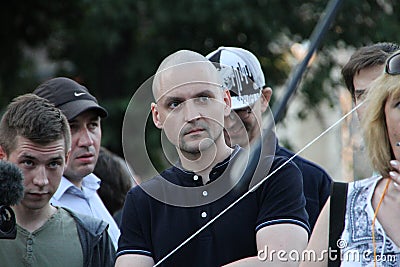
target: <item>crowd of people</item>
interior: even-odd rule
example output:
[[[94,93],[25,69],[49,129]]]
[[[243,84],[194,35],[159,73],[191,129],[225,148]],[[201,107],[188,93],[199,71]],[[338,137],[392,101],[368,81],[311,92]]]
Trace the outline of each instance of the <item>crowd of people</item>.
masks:
[[[163,132],[178,154],[178,161],[148,180],[135,179],[136,174],[123,158],[101,146],[101,123],[108,113],[86,87],[69,78],[57,77],[45,81],[30,93],[15,98],[8,106],[0,122],[0,159],[16,164],[24,175],[24,195],[21,201],[12,207],[16,217],[17,237],[13,239],[0,239],[0,266],[114,266],[118,267],[181,266],[400,266],[400,232],[396,229],[400,222],[400,99],[400,47],[393,43],[378,43],[357,49],[342,70],[344,82],[351,95],[361,123],[370,161],[374,171],[370,177],[349,183],[335,182],[322,167],[294,153],[280,144],[271,126],[272,120],[268,115],[269,103],[273,90],[268,85],[259,61],[255,55],[246,49],[237,47],[221,47],[207,55],[188,50],[178,50],[161,61],[149,88],[155,101],[149,107],[154,125]]]

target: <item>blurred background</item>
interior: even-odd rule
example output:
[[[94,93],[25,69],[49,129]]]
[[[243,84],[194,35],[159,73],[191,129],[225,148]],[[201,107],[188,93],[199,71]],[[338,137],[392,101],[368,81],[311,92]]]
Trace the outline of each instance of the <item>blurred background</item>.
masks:
[[[310,36],[319,19],[323,16],[328,1],[314,0],[255,0],[251,1],[231,0],[177,0],[173,1],[151,0],[84,0],[50,1],[39,0],[25,1],[9,1],[0,9],[1,31],[0,54],[0,108],[4,109],[11,99],[18,95],[33,91],[38,84],[51,77],[64,76],[74,79],[87,87],[109,111],[109,117],[102,122],[103,132],[102,145],[123,157],[121,138],[122,123],[126,108],[136,89],[154,74],[160,62],[168,55],[180,49],[190,49],[205,55],[221,46],[238,46],[252,51],[260,60],[268,83],[273,89],[272,109],[284,94],[290,73],[307,51]],[[345,87],[339,71],[357,47],[381,41],[400,42],[400,0],[345,0],[311,61],[296,94],[291,98],[284,119],[277,124],[277,132],[281,143],[296,152],[330,126],[352,108],[351,98]],[[356,118],[350,116],[308,148],[301,155],[322,165],[334,179],[348,181],[371,175],[369,165],[363,154],[363,146]],[[153,129],[148,131],[147,138],[150,145],[159,143],[159,132]],[[157,160],[158,148],[155,144],[151,152]]]

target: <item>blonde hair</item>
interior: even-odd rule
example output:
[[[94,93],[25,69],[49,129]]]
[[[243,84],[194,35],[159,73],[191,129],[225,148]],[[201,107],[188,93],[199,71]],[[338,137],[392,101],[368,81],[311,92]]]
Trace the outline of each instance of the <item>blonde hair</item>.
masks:
[[[368,150],[368,154],[374,169],[380,173],[384,177],[388,177],[391,170],[390,160],[394,159],[394,155],[388,134],[386,122],[385,105],[389,98],[400,96],[400,75],[391,75],[384,73],[375,80],[372,83],[366,98],[364,105],[367,105],[362,121],[364,133],[365,142]]]

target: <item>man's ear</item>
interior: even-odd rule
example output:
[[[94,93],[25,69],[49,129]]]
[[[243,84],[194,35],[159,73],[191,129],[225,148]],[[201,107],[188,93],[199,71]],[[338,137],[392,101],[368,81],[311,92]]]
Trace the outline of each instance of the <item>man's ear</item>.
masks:
[[[272,89],[270,87],[266,87],[262,89],[261,94],[261,111],[262,113],[265,112],[268,107],[272,94]]]
[[[4,160],[7,159],[7,153],[6,155],[5,151],[1,145],[0,147],[0,160]]]
[[[154,124],[158,129],[162,129],[163,124],[162,123],[160,117],[160,115],[158,111],[157,104],[155,103],[151,103],[151,109],[153,122]]]
[[[71,150],[70,148],[66,154],[65,161],[65,162],[64,168],[63,173],[67,167],[70,157],[71,151]]]
[[[226,89],[224,91],[224,103],[225,101],[224,116],[226,117],[230,115],[231,111],[231,98],[230,91]]]

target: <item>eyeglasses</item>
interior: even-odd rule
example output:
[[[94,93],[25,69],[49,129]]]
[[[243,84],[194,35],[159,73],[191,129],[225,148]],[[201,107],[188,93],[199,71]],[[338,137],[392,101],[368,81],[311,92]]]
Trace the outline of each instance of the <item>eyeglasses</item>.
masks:
[[[386,73],[390,75],[396,75],[400,74],[400,53],[396,53],[389,57],[386,63],[385,70]]]

